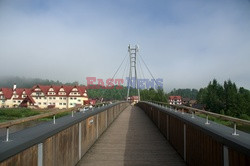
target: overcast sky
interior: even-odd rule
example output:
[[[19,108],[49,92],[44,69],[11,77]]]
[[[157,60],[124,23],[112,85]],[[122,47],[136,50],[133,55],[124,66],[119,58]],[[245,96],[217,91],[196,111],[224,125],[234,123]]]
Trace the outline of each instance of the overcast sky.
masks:
[[[58,80],[65,82],[72,81],[86,82],[86,76],[102,78],[111,78],[126,54],[128,44],[138,44],[140,48],[139,52],[155,77],[164,79],[164,86],[168,91],[174,88],[198,88],[206,86],[214,77],[221,83],[225,80],[230,79],[238,85],[250,89],[250,0],[244,0],[116,0],[66,0],[0,0],[0,76],[7,75],[16,76],[35,77]],[[150,78],[145,68],[145,76]],[[122,77],[120,72],[117,77]]]

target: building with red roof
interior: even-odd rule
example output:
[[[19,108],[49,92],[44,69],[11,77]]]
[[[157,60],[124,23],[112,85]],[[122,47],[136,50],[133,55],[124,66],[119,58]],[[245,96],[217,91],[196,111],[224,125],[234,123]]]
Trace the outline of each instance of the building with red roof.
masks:
[[[51,85],[36,85],[34,86],[30,89],[22,88],[18,88],[14,85],[13,89],[9,88],[1,88],[0,91],[0,107],[17,107],[21,105],[22,106],[33,106],[41,108],[69,108],[74,107],[77,105],[84,105],[84,101],[88,100],[88,98],[87,91],[85,86],[76,86],[60,85],[62,86],[55,85],[57,86]]]
[[[182,97],[180,96],[169,96],[169,104],[176,105],[181,105],[182,103]]]
[[[133,104],[138,103],[139,99],[139,96],[130,96],[132,97],[128,97],[127,100],[129,101]]]

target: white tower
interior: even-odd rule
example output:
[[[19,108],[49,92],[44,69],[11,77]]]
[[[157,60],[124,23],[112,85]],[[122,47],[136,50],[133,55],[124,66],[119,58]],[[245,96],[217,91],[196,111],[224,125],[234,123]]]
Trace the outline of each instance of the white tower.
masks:
[[[134,73],[135,81],[135,87],[138,91],[138,99],[140,102],[140,93],[138,85],[137,74],[136,66],[137,66],[136,60],[137,58],[137,53],[139,50],[139,48],[136,44],[134,48],[132,48],[129,44],[128,49],[128,50],[130,58],[130,64],[129,77],[128,84],[127,99],[128,101],[129,96],[130,88],[132,85],[132,81],[133,75]]]

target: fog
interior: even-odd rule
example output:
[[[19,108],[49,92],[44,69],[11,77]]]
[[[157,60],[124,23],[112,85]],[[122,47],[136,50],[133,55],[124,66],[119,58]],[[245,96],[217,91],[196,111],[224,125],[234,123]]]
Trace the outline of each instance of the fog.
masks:
[[[156,1],[150,0],[146,1],[118,0],[99,1],[95,0],[83,1],[77,0],[73,1],[25,0],[21,1],[15,0],[0,0],[0,76],[20,76],[59,80],[64,82],[77,81],[81,83],[86,83],[86,77],[94,77],[106,79],[112,77],[115,71],[127,54],[127,44],[139,44],[139,53],[145,61],[155,78],[163,78],[164,89],[170,90],[174,88],[198,88],[206,86],[214,77],[221,83],[225,80],[230,79],[238,85],[250,89],[250,10],[250,2],[246,0],[224,0],[220,1],[190,0],[168,1],[162,0]],[[144,67],[145,76],[151,80],[151,77]],[[121,77],[121,73],[116,77]]]

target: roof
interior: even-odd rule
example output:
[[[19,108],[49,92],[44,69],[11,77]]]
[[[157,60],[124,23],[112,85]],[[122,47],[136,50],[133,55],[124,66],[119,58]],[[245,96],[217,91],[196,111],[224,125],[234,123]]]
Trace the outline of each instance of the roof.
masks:
[[[35,103],[34,99],[29,95],[26,97],[28,101],[30,101],[33,105]]]
[[[84,86],[76,86],[76,87],[81,95],[83,95],[86,91],[86,87]]]
[[[15,91],[16,91],[16,95],[18,95],[18,98],[14,98],[17,99],[23,99],[22,96],[25,91],[25,95],[30,95],[31,93],[31,89],[23,88],[16,88]],[[13,90],[13,92],[14,92],[14,91]]]
[[[169,96],[169,100],[181,100],[183,98],[180,96]]]
[[[57,93],[58,93],[62,86],[51,86],[51,88],[53,88],[56,94]]]
[[[27,97],[23,100],[21,104],[23,104],[29,102],[33,104],[35,104],[35,102],[33,98],[29,95],[27,95]]]
[[[1,88],[0,91],[4,92],[3,93],[3,96],[7,99],[11,99],[11,98],[13,94],[13,90],[10,88]]]
[[[188,98],[182,98],[182,101],[184,102],[188,102],[192,99]]]
[[[33,87],[32,90],[37,89],[35,88],[40,88],[41,90],[44,94],[48,94],[50,88],[52,88],[57,95],[59,91],[62,87],[66,93],[66,96],[70,96],[69,95],[72,90],[72,89],[76,88],[80,94],[82,96],[86,91],[86,87],[84,86],[77,86],[61,85],[37,85]]]
[[[197,100],[190,100],[189,102],[190,104],[194,104],[197,103]]]
[[[15,91],[17,96],[18,94],[18,97],[14,99],[23,99],[22,96],[25,91],[25,95],[31,95],[31,94],[36,88],[40,88],[42,92],[46,95],[48,94],[50,88],[54,88],[53,89],[57,96],[58,94],[60,89],[63,88],[66,93],[66,95],[61,95],[64,96],[69,96],[69,95],[73,88],[76,88],[77,90],[80,94],[80,96],[83,96],[86,91],[86,87],[84,86],[78,86],[60,85],[36,85],[29,89],[25,88],[17,88],[14,90],[11,88],[1,88],[0,91],[4,92],[3,93],[4,98],[9,99],[11,99]]]
[[[130,99],[133,100],[138,100],[140,98],[137,96],[131,96]]]

